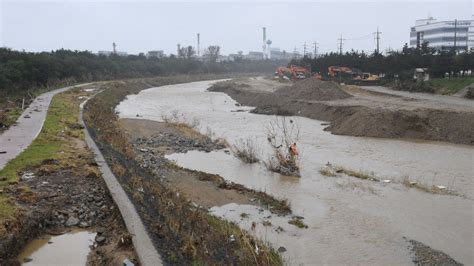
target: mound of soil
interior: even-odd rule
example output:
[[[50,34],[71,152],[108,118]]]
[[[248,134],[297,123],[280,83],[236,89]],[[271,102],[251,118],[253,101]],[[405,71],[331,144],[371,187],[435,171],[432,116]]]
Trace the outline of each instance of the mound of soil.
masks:
[[[403,98],[398,96],[381,93],[369,93],[363,96],[353,96],[346,91],[353,90],[351,88],[344,90],[337,83],[321,81],[313,79],[308,79],[297,82],[290,87],[279,88],[274,92],[261,92],[247,88],[242,89],[235,83],[223,83],[218,86],[213,86],[208,90],[224,92],[241,104],[256,107],[251,112],[256,114],[290,116],[295,115],[331,122],[330,126],[324,129],[334,134],[343,135],[391,138],[403,138],[431,140],[473,145],[474,139],[472,132],[474,125],[474,113],[467,111],[442,110],[431,108],[418,108],[414,110],[404,109],[395,104],[388,108],[375,104],[373,106],[365,105],[368,100],[363,97]],[[416,101],[407,97],[407,102],[411,100]],[[344,100],[349,103],[341,104]]]
[[[332,82],[328,82],[310,78],[296,82],[295,84],[290,87],[283,87],[279,89],[275,92],[276,96],[280,97],[284,97],[292,99],[302,99],[312,101],[325,101],[343,99],[347,98],[352,97],[351,95],[341,89],[340,85],[336,83]]]

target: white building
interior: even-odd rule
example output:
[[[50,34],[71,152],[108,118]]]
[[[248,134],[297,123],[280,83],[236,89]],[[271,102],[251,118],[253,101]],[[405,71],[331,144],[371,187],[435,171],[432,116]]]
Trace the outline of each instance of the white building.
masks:
[[[164,53],[163,50],[157,50],[153,51],[148,51],[147,54],[147,58],[160,58],[164,57]]]
[[[474,21],[473,19],[469,20],[439,21],[431,17],[427,19],[421,19],[416,21],[415,26],[411,28],[410,37],[410,46],[415,47],[421,46],[422,42],[427,42],[429,46],[441,50],[449,50],[455,47],[457,51],[465,51],[472,46],[472,33]]]
[[[474,14],[472,17],[470,26],[468,32],[468,49],[470,50],[474,49]]]

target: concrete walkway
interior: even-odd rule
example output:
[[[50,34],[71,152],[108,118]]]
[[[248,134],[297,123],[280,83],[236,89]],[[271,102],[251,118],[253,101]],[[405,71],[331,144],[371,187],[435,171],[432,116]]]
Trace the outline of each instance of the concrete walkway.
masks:
[[[16,125],[11,127],[0,135],[0,170],[4,168],[6,164],[17,156],[32,143],[32,142],[39,134],[45,121],[48,109],[52,99],[57,94],[63,92],[75,87],[79,87],[88,85],[92,83],[87,83],[63,88],[44,93],[37,97],[22,114],[16,122]]]
[[[131,235],[135,250],[142,265],[162,265],[161,258],[154,246],[133,204],[129,199],[127,195],[107,164],[101,152],[91,137],[83,121],[83,107],[87,101],[81,104],[80,119],[81,124],[85,126],[85,139],[87,144],[91,149],[95,155],[95,159],[99,167],[103,177],[112,196],[119,209],[128,230]]]

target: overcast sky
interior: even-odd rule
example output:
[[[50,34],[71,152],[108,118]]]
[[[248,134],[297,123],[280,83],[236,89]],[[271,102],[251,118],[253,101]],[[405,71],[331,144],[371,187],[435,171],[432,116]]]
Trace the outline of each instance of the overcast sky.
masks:
[[[388,48],[399,49],[409,40],[410,27],[414,25],[416,19],[425,18],[430,15],[440,20],[471,19],[474,9],[472,0],[454,1],[343,1],[306,1],[300,2],[278,1],[188,1],[184,2],[146,1],[44,1],[0,0],[0,45],[18,50],[35,51],[48,51],[63,48],[96,52],[100,50],[112,50],[112,42],[117,42],[117,50],[132,53],[145,52],[151,50],[163,50],[167,53],[176,53],[176,44],[196,46],[196,33],[201,33],[201,47],[216,44],[221,46],[224,54],[240,51],[262,51],[262,27],[267,27],[267,37],[273,41],[272,47],[277,47],[289,51],[297,50],[302,53],[304,42],[311,51],[316,40],[319,44],[319,52],[337,51],[339,36],[345,38],[343,49],[372,51],[376,48],[373,34],[379,26],[381,33],[381,51]]]

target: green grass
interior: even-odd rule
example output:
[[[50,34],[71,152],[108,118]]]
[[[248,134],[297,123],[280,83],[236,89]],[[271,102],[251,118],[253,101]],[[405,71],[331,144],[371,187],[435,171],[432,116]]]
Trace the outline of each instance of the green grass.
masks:
[[[15,206],[9,201],[8,197],[4,196],[5,195],[0,195],[0,221],[2,221],[9,218],[10,217],[12,217],[15,211]]]
[[[17,182],[21,171],[30,168],[39,166],[45,159],[55,159],[60,160],[61,164],[53,166],[59,168],[66,164],[68,159],[73,159],[71,153],[74,149],[65,137],[68,136],[76,136],[83,137],[83,133],[81,129],[71,129],[67,126],[78,122],[79,108],[74,92],[71,91],[59,94],[54,97],[48,110],[48,113],[41,132],[31,145],[18,156],[9,162],[0,172],[0,177],[6,177],[6,180],[0,182],[0,191],[8,184],[13,184]],[[15,208],[4,195],[0,200],[0,222],[13,213]]]
[[[432,79],[428,81],[427,82],[428,85],[438,88],[443,89],[442,93],[445,94],[453,94],[461,90],[467,86],[474,83],[474,78],[468,78],[470,77],[466,78],[452,78],[448,79],[446,78],[442,78]]]

